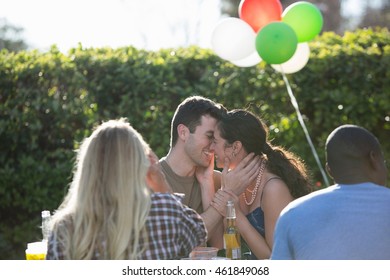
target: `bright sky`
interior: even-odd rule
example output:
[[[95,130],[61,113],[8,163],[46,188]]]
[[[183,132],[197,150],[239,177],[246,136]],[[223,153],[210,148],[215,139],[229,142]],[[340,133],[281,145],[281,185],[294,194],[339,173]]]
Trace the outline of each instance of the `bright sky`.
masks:
[[[215,26],[222,18],[220,12],[220,0],[0,0],[0,19],[5,18],[8,24],[24,28],[21,38],[32,48],[37,48],[43,51],[48,50],[54,43],[61,51],[66,52],[71,48],[77,46],[79,42],[85,47],[103,47],[108,46],[114,48],[131,45],[137,48],[151,50],[157,50],[161,48],[165,48],[194,45],[210,48],[211,34]],[[360,0],[343,0],[345,12],[352,15],[360,12],[364,7]],[[382,0],[371,0],[372,4]]]
[[[29,46],[43,50],[49,49],[51,45],[56,44],[62,52],[67,52],[71,47],[76,47],[80,41],[84,47],[102,47],[107,46],[115,48],[129,45],[150,50],[157,50],[161,48],[195,45],[209,48],[211,32],[221,18],[219,6],[220,0],[0,0],[0,18],[6,18],[7,23],[24,28],[22,36]]]

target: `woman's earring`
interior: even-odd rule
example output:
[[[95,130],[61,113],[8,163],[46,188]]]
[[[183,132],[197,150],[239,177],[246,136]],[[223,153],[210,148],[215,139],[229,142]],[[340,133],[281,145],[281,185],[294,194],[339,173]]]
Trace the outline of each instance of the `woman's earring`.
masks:
[[[233,159],[236,155],[234,151],[233,150],[232,154]]]

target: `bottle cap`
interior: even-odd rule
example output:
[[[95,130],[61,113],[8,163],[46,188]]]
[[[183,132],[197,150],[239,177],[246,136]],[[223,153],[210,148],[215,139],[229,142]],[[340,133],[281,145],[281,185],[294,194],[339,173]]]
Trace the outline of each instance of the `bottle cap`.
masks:
[[[51,213],[50,215],[50,211],[46,210],[44,210],[41,212],[42,218],[46,217],[50,217]]]

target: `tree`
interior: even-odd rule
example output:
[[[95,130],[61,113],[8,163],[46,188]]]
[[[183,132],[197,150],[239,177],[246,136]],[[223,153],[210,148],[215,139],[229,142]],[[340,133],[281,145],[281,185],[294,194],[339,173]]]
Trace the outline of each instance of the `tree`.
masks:
[[[389,29],[390,29],[390,2],[382,1],[377,7],[371,5],[373,4],[368,1],[367,1],[365,5],[366,5],[365,11],[359,24],[358,25],[359,28],[378,26],[385,27]]]
[[[221,0],[221,10],[222,14],[227,15],[233,17],[238,17],[238,8],[241,1],[242,0]]]
[[[24,40],[19,37],[22,32],[23,32],[23,28],[19,27],[9,24],[5,18],[0,18],[0,50],[2,49],[6,49],[10,51],[14,51],[16,52],[27,49],[27,45],[24,41]]]
[[[322,31],[332,31],[336,33],[342,33],[342,23],[341,8],[341,4],[342,0],[306,0],[306,2],[309,2],[317,6],[321,12],[323,17],[323,26]],[[293,0],[281,0],[282,5],[284,10],[290,5],[299,1]]]

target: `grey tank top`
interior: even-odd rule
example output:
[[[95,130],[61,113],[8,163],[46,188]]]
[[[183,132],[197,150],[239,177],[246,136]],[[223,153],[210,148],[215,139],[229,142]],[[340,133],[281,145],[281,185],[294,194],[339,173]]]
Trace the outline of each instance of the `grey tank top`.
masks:
[[[203,212],[202,200],[200,187],[198,182],[195,176],[188,177],[184,176],[180,176],[175,173],[171,168],[166,161],[165,157],[160,159],[160,164],[162,168],[163,174],[164,172],[166,178],[172,189],[176,193],[182,193],[185,195],[182,201],[184,204],[198,212],[199,214]]]

